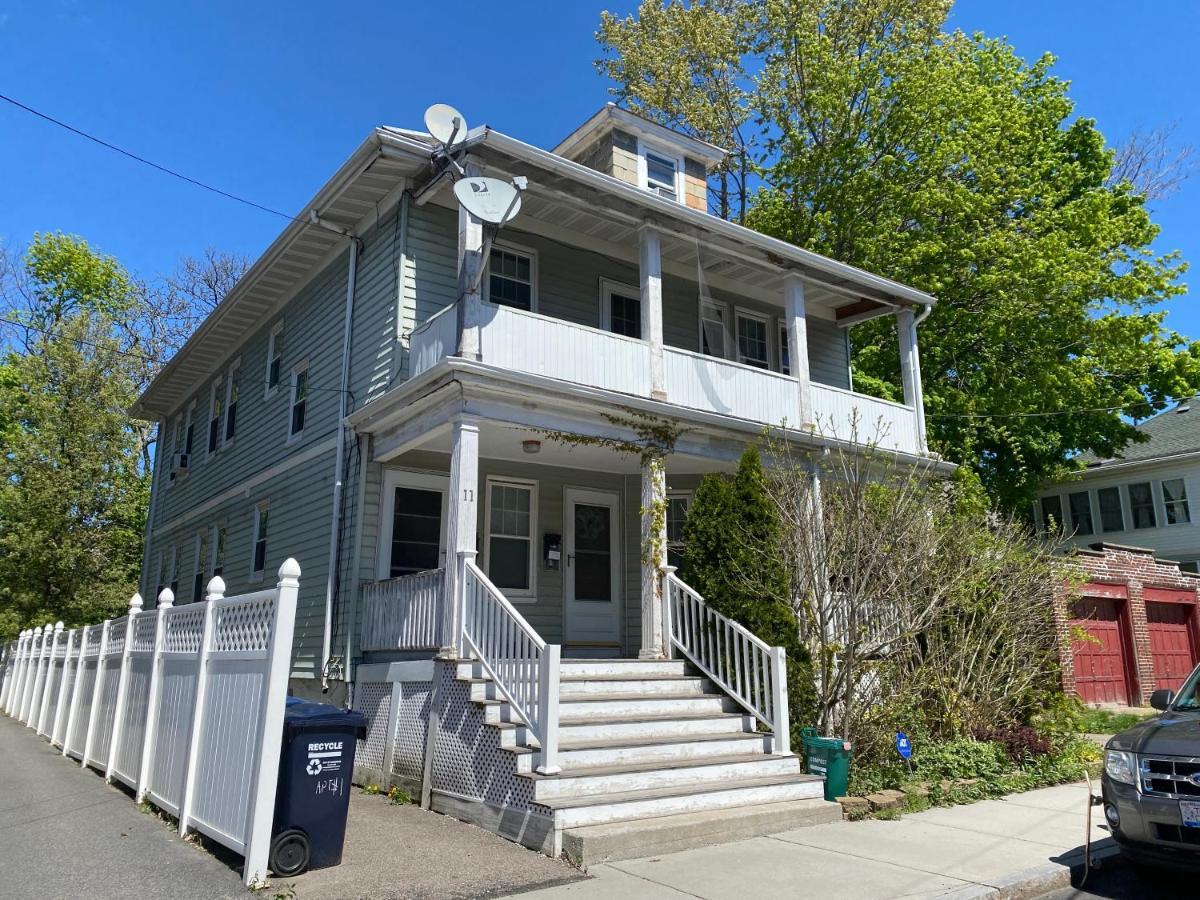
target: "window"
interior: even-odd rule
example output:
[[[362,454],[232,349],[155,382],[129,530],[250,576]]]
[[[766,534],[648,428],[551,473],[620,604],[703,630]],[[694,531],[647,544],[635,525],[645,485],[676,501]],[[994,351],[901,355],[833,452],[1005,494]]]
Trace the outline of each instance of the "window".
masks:
[[[488,523],[487,555],[488,575],[496,586],[508,592],[530,596],[534,596],[534,571],[533,536],[535,528],[536,486],[531,482],[488,480]]]
[[[219,376],[213,383],[210,392],[210,416],[208,438],[208,454],[215,453],[219,446],[220,442],[223,412],[224,395],[222,389],[222,380]]]
[[[645,155],[646,169],[646,187],[662,196],[677,200],[677,162],[671,158],[652,151],[646,151]]]
[[[1068,498],[1072,532],[1077,535],[1092,535],[1094,531],[1089,492],[1083,491],[1070,493]]]
[[[1179,568],[1181,572],[1194,573],[1200,573],[1200,565],[1195,561],[1184,561],[1179,564]]]
[[[183,453],[189,456],[192,454],[194,441],[194,423],[195,401],[188,406],[185,420]]]
[[[738,362],[764,369],[769,369],[768,334],[768,324],[766,319],[756,315],[738,311],[736,318],[738,349]]]
[[[169,583],[168,560],[167,555],[160,551],[158,555],[158,575],[154,599],[156,604],[158,598]]]
[[[289,442],[300,437],[305,425],[307,396],[309,391],[307,361],[297,364],[291,375],[291,390],[289,432]]]
[[[1166,520],[1167,525],[1178,524],[1190,523],[1190,516],[1184,479],[1163,480],[1162,488]]]
[[[226,379],[225,418],[224,437],[225,442],[233,441],[236,431],[236,419],[238,400],[240,373],[240,361],[235,361],[231,367]]]
[[[175,481],[178,474],[176,467],[176,457],[182,453],[183,443],[183,414],[175,421],[173,429],[168,429],[168,434],[172,436],[169,444],[165,441],[161,444],[162,450],[160,462],[167,475],[169,483]]]
[[[669,493],[667,500],[666,525],[667,539],[667,557],[668,565],[679,568],[682,564],[685,548],[683,537],[683,531],[691,501],[691,492],[687,493]]]
[[[1112,532],[1123,531],[1125,527],[1120,491],[1119,487],[1100,488],[1097,492],[1101,523],[1101,527],[1104,532]]]
[[[1128,486],[1131,516],[1134,529],[1154,528],[1157,524],[1153,496],[1150,482],[1132,484]]]
[[[1062,532],[1063,521],[1061,499],[1057,496],[1050,496],[1041,498],[1041,513],[1043,534],[1058,533]]]
[[[724,306],[702,298],[700,310],[700,349],[703,354],[724,358],[727,356],[726,349],[726,319],[727,311]]]
[[[268,338],[267,359],[264,398],[268,397],[279,387],[282,369],[283,341],[282,331],[284,323],[278,322],[272,328]]]
[[[377,577],[381,579],[393,578],[441,567],[445,562],[444,544],[445,534],[444,528],[450,480],[445,476],[388,469],[384,475],[377,569]]]
[[[535,310],[534,295],[534,282],[535,264],[534,255],[511,247],[494,245],[490,253],[488,264],[488,294],[486,299],[492,303],[531,311]]]
[[[252,579],[261,579],[265,569],[267,548],[268,526],[268,504],[264,502],[257,505],[254,511],[253,536],[251,575]]]
[[[200,602],[206,595],[205,571],[209,561],[209,535],[207,531],[197,533],[194,558],[193,593],[192,602]]]
[[[786,323],[780,322],[778,328],[779,340],[778,344],[779,350],[779,371],[783,374],[790,375],[789,333]]]
[[[178,561],[180,554],[178,546],[171,546],[169,553],[169,557],[167,577],[169,587],[175,597],[178,597]]]
[[[226,539],[226,528],[224,524],[212,526],[212,554],[211,569],[213,577],[223,575]]]
[[[602,327],[614,333],[641,339],[641,310],[640,289],[602,278],[601,283],[602,315]]]

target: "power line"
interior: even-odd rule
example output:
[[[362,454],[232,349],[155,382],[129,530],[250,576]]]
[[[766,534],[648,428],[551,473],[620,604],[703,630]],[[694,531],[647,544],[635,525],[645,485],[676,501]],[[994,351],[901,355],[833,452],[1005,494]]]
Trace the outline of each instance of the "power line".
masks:
[[[1047,417],[1097,412],[1115,412],[1139,405],[1149,405],[1148,400],[1107,407],[1084,408],[1050,411],[1042,411],[1018,413],[926,413],[926,418],[952,418],[975,419],[1012,418],[1026,418]],[[1167,403],[1175,402],[1180,398],[1164,398]]]
[[[203,182],[160,164],[147,159],[51,116],[4,94],[0,94],[0,99],[39,118],[122,155],[171,176],[211,192],[259,210],[291,221],[302,222],[301,219]]]

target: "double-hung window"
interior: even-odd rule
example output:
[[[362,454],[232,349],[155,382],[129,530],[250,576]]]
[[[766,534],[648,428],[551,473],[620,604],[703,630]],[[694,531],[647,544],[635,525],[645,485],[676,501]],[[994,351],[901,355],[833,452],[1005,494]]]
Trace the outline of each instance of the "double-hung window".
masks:
[[[291,377],[291,390],[289,412],[289,433],[288,442],[298,440],[302,435],[306,420],[306,413],[307,399],[309,392],[309,379],[308,364],[305,360],[293,369]]]
[[[700,306],[700,351],[707,355],[723,358],[727,358],[727,330],[726,325],[727,309],[724,305],[702,298]]]
[[[251,578],[257,580],[263,577],[266,564],[269,506],[265,501],[256,505],[254,509]]]
[[[233,441],[236,431],[236,419],[238,403],[240,372],[240,361],[235,361],[231,367],[226,379],[224,439],[226,443]]]
[[[691,500],[691,493],[673,492],[668,494],[666,516],[667,548],[667,560],[669,565],[678,568],[682,565],[685,548],[683,533]]]
[[[489,479],[487,483],[488,490],[487,517],[487,564],[489,577],[497,587],[513,595],[535,596],[533,537],[536,525],[536,483],[527,481]]]
[[[1162,488],[1166,520],[1167,525],[1190,523],[1190,515],[1184,478],[1166,480],[1162,481]]]
[[[1063,526],[1062,506],[1060,497],[1055,495],[1041,498],[1040,506],[1043,532],[1047,534],[1061,533]]]
[[[1098,489],[1097,494],[1100,516],[1101,527],[1104,532],[1117,532],[1125,530],[1125,525],[1120,488],[1115,486]]]
[[[670,155],[655,150],[643,148],[642,155],[644,174],[643,187],[664,197],[674,200],[679,200],[679,186],[680,164],[678,159]]]
[[[1086,536],[1094,534],[1094,529],[1090,503],[1090,496],[1088,491],[1069,493],[1068,500],[1072,532],[1076,535]]]
[[[205,530],[197,534],[194,558],[193,593],[192,602],[198,602],[205,598],[205,570],[209,563],[209,532]]]
[[[210,392],[210,416],[208,434],[208,453],[212,454],[216,452],[220,444],[224,404],[224,393],[222,387],[222,380],[219,376],[212,384]]]
[[[226,528],[224,524],[220,524],[212,526],[212,554],[211,569],[213,577],[223,575],[226,538]]]
[[[272,394],[279,386],[282,373],[283,341],[283,322],[278,322],[271,329],[268,339],[264,399]]]
[[[602,307],[602,327],[610,332],[638,339],[642,338],[641,325],[641,307],[640,290],[631,286],[608,280],[602,278],[601,285]]]
[[[763,369],[769,369],[768,322],[766,318],[739,310],[736,316],[736,324],[739,362]]]
[[[492,303],[530,311],[535,311],[535,285],[536,263],[534,254],[508,245],[492,245],[487,268],[487,300]]]
[[[1128,488],[1131,516],[1134,529],[1142,529],[1153,528],[1157,526],[1156,515],[1151,482],[1129,484]]]

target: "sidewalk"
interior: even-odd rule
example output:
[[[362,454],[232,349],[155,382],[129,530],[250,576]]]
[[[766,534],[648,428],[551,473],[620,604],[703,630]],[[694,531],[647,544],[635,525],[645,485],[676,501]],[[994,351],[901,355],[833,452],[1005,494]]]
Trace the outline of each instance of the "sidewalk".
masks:
[[[713,846],[657,857],[592,866],[587,881],[525,894],[522,899],[597,900],[619,896],[627,900],[679,900],[682,896],[710,900],[743,900],[750,896],[809,896],[825,898],[992,897],[1039,873],[1040,884],[1005,896],[1034,896],[1062,885],[1070,866],[1082,862],[1087,794],[1086,785],[1076,784],[1034,791],[966,806],[933,809],[891,821],[872,820],[821,825],[725,845]],[[1103,856],[1116,850],[1106,832],[1098,826],[1103,816],[1093,809],[1092,848]]]

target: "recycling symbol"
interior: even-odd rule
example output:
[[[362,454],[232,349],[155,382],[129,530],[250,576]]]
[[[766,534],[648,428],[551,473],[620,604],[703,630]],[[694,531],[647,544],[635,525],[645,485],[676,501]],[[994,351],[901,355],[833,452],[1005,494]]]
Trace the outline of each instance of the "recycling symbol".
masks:
[[[309,760],[306,769],[307,773],[314,776],[320,774],[322,770],[322,764],[320,760],[315,758]]]

